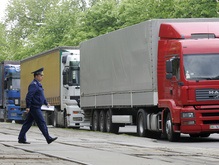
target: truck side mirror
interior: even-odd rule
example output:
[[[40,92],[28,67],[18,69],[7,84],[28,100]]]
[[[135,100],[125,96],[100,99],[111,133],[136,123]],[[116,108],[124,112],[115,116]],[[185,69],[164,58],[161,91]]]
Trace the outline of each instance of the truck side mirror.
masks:
[[[173,73],[172,63],[172,59],[168,60],[166,62],[166,77],[167,79],[171,79],[173,76],[172,72]]]
[[[66,85],[68,83],[66,70],[64,69],[62,74],[63,76],[63,85]]]
[[[172,73],[173,71],[172,64],[172,60],[167,60],[166,63],[166,73]]]
[[[67,56],[65,55],[66,56],[62,56],[62,63],[65,64],[66,64],[67,60]]]
[[[7,80],[4,80],[4,88],[6,91],[7,87],[7,82],[8,84]]]

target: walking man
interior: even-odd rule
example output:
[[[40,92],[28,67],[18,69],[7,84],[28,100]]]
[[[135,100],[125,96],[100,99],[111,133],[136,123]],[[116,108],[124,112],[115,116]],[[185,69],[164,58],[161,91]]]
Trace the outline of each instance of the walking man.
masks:
[[[44,136],[48,144],[49,144],[57,139],[57,137],[53,138],[49,135],[47,126],[41,110],[41,106],[44,104],[48,106],[49,106],[45,98],[43,88],[41,82],[43,78],[43,72],[44,68],[41,68],[37,70],[31,73],[34,74],[34,79],[30,84],[28,88],[28,92],[26,96],[26,107],[27,117],[23,124],[18,137],[18,143],[29,144],[31,143],[29,142],[27,142],[26,139],[26,133],[30,128],[31,127],[34,120],[37,124],[37,125]]]

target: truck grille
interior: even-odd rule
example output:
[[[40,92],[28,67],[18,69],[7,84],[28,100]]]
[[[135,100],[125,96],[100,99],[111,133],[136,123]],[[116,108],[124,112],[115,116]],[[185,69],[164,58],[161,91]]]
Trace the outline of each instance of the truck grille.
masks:
[[[200,121],[201,124],[208,125],[219,125],[219,110],[218,108],[216,109],[205,109],[197,110],[196,113],[197,120],[201,120]],[[198,122],[200,122],[198,121],[196,121]]]
[[[199,101],[204,101],[215,100],[219,100],[219,89],[197,89],[196,92],[196,100]]]

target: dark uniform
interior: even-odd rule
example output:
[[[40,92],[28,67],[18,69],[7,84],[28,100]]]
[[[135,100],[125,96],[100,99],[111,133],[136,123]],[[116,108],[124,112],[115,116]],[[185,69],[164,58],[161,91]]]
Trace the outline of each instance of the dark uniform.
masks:
[[[38,80],[34,79],[30,84],[28,88],[28,92],[26,96],[26,108],[30,108],[30,110],[24,123],[23,124],[23,125],[18,138],[18,142],[21,143],[29,144],[30,143],[26,141],[26,133],[30,128],[31,127],[34,120],[47,141],[48,144],[57,139],[57,137],[55,138],[53,138],[49,135],[46,123],[41,110],[41,107],[43,104],[48,105],[44,95],[44,90],[41,83]],[[34,73],[36,75],[38,74],[36,73],[42,74],[43,68],[40,69],[34,72],[31,73]]]

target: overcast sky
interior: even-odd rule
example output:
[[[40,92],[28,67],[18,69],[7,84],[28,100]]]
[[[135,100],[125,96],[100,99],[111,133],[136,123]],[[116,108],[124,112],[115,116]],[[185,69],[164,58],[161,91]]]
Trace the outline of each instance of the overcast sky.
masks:
[[[0,0],[0,20],[2,20],[3,19],[5,14],[5,10],[8,0]]]

